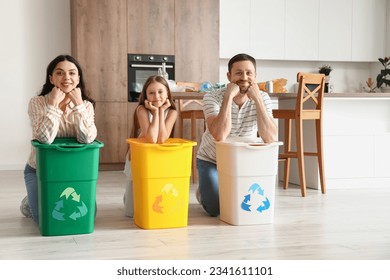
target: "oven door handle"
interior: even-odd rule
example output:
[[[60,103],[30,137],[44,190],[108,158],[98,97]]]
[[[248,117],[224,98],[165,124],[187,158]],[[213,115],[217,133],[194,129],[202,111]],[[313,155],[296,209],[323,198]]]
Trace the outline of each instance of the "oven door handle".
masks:
[[[154,65],[148,64],[150,65],[136,64],[130,64],[130,67],[135,68],[160,68],[163,66],[161,65]],[[166,68],[173,68],[173,65],[166,65]]]

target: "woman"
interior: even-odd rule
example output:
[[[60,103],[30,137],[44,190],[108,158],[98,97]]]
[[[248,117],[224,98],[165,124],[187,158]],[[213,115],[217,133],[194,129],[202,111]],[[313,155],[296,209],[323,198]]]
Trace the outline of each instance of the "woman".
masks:
[[[97,134],[97,130],[94,121],[94,101],[87,95],[81,67],[75,58],[68,55],[60,55],[51,61],[47,67],[45,83],[39,95],[32,98],[29,103],[28,112],[32,128],[33,138],[39,142],[49,144],[53,142],[56,137],[74,137],[81,143],[90,143],[94,141]],[[35,148],[31,147],[30,155],[24,171],[24,177],[27,191],[27,195],[22,201],[20,208],[23,215],[27,217],[31,217],[35,223],[39,224],[38,209],[38,187],[36,171],[36,155]]]

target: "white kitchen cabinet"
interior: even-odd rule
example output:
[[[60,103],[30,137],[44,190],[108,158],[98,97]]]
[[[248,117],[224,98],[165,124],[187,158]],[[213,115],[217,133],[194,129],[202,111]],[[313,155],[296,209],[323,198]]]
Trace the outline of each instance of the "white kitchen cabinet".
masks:
[[[293,1],[286,1],[286,17],[285,48],[285,59],[290,60],[318,60],[318,40],[319,36],[318,29],[319,20],[318,22],[319,0],[295,0]]]
[[[324,147],[324,162],[326,174],[326,178],[336,179],[355,178],[353,179],[362,178],[373,178],[375,173],[374,156],[374,150],[375,148],[373,135],[363,135],[324,135],[323,139]]]
[[[250,52],[255,58],[272,59],[280,59],[284,57],[285,45],[285,0],[275,0],[271,1],[267,0],[252,0],[250,17],[251,21],[250,36]]]
[[[379,134],[375,136],[374,141],[374,145],[375,149],[374,152],[374,156],[375,162],[374,160],[375,170],[375,176],[381,178],[385,177],[389,177],[389,170],[388,163],[390,156],[390,133],[382,133],[384,134]]]
[[[247,52],[258,59],[289,60],[377,62],[378,57],[385,56],[386,44],[390,39],[386,37],[386,12],[389,0],[288,0],[246,0],[240,1],[239,7],[236,0],[220,0],[220,58],[228,58],[240,52]]]
[[[319,48],[318,59],[324,61],[351,61],[352,33],[352,12],[353,0],[320,0],[319,13]]]
[[[251,53],[250,46],[250,30],[251,24],[250,20],[251,0],[240,0],[239,2],[231,0],[220,0],[220,36],[219,34],[220,42],[220,58],[230,58],[238,53]],[[205,38],[205,43],[207,43],[207,38]]]
[[[390,174],[387,162],[390,155],[390,97],[378,97],[360,96],[361,94],[351,95],[345,94],[345,98],[336,93],[334,96],[329,95],[324,98],[323,123],[323,142],[325,174],[327,189],[362,188],[370,187],[387,188],[390,184]],[[317,159],[313,157],[305,157],[306,181],[309,188],[320,189]],[[305,151],[315,151],[315,129],[314,122],[304,121],[304,141]],[[289,183],[299,184],[299,179],[296,160],[292,160]],[[295,105],[295,99],[286,99],[280,98],[278,104],[280,109],[291,108]],[[283,142],[284,121],[279,123],[279,140]],[[284,164],[279,164],[279,178],[283,179],[283,170]],[[291,144],[295,150],[295,141]],[[291,135],[296,135],[294,130]]]
[[[352,61],[378,61],[378,57],[385,57],[386,31],[386,14],[387,0],[353,0],[352,37]]]

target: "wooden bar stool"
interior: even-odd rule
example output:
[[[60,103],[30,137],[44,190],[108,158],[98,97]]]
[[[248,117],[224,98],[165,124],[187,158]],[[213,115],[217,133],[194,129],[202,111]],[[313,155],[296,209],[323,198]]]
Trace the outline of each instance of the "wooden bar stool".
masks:
[[[290,159],[295,157],[298,161],[298,167],[302,197],[306,197],[306,184],[305,173],[304,156],[316,156],[318,160],[318,164],[322,194],[326,192],[326,188],[324,170],[322,133],[322,116],[323,100],[325,84],[325,76],[321,74],[304,73],[300,72],[297,76],[299,85],[295,109],[288,110],[282,109],[274,109],[273,114],[274,118],[285,119],[284,142],[284,152],[279,154],[279,159],[285,161],[284,172],[284,189],[288,189],[290,168]],[[317,152],[305,152],[303,141],[303,120],[315,120],[316,146]],[[293,119],[295,123],[296,150],[292,151],[291,144],[292,137],[291,129]]]
[[[179,134],[181,138],[184,138],[184,120],[189,120],[191,129],[191,136],[190,140],[197,142],[197,120],[203,120],[203,128],[205,131],[205,120],[204,116],[203,109],[186,109],[190,104],[198,107],[203,106],[203,102],[199,100],[188,100],[184,101],[180,99],[178,103],[179,121]],[[198,177],[197,179],[196,156],[197,146],[193,147],[192,162],[192,182],[196,184]],[[185,86],[187,91],[199,91],[199,83],[181,82],[177,82],[177,86]]]

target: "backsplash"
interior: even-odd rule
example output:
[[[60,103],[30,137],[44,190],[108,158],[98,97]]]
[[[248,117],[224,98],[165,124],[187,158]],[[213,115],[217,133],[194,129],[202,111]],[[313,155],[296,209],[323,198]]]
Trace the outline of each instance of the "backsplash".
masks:
[[[286,87],[288,92],[295,92],[296,86],[296,74],[301,71],[306,72],[318,72],[318,67],[324,64],[328,64],[332,66],[333,70],[330,75],[331,77],[330,83],[334,86],[333,92],[345,92],[349,93],[364,92],[363,88],[366,84],[367,79],[370,77],[375,80],[376,77],[380,70],[381,64],[379,63],[357,62],[332,62],[310,61],[295,61],[257,60],[257,81],[260,82],[280,78],[286,78],[288,81]],[[228,81],[226,76],[228,60],[226,59],[220,59],[220,83],[227,83]]]

